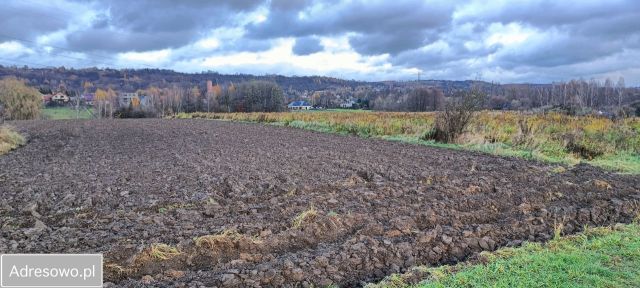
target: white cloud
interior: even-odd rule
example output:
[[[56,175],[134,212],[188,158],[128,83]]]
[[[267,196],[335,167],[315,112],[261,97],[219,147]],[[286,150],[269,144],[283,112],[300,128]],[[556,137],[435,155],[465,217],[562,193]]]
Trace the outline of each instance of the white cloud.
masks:
[[[121,62],[128,63],[137,64],[160,64],[168,60],[172,53],[170,49],[165,49],[161,50],[142,52],[130,52],[122,53],[118,54],[118,57]]]
[[[202,49],[214,49],[220,47],[220,42],[218,39],[214,38],[204,38],[206,39],[202,39],[195,43],[195,45]]]
[[[26,47],[19,42],[15,41],[7,41],[9,42],[4,42],[0,43],[0,54],[4,57],[14,58],[21,57],[21,56],[33,54],[34,52],[33,50],[27,47]]]
[[[506,25],[499,23],[492,23],[488,30],[491,34],[486,38],[485,43],[487,47],[498,44],[504,45],[506,46],[523,43],[532,36],[535,32],[531,29],[527,29],[523,27],[518,23],[510,23]]]
[[[386,79],[393,77],[415,75],[418,69],[412,68],[396,67],[388,62],[389,55],[363,56],[350,49],[344,37],[329,38],[325,37],[321,42],[328,48],[324,51],[307,55],[296,55],[291,51],[295,40],[291,38],[278,40],[274,47],[266,51],[258,52],[243,52],[219,54],[207,57],[200,61],[194,60],[179,64],[178,68],[192,67],[189,70],[214,70],[226,73],[232,73],[237,71],[259,73],[269,73],[260,67],[268,67],[268,69],[279,69],[270,72],[287,75],[328,75],[365,80],[375,78]]]

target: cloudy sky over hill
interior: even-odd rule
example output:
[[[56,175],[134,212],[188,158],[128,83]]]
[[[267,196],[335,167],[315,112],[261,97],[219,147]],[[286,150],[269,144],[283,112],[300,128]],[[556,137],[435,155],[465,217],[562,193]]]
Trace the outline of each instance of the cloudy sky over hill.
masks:
[[[212,70],[224,73],[235,73],[299,75],[320,75],[367,80],[390,80],[415,79],[420,72],[422,79],[477,79],[502,82],[546,82],[582,77],[612,78],[625,77],[627,84],[640,85],[640,1],[631,0],[589,1],[505,1],[293,1],[279,0],[265,1],[243,0],[209,1],[138,0],[90,1],[58,0],[54,1],[7,0],[0,10],[0,64],[39,67],[43,66],[164,68],[187,72]]]

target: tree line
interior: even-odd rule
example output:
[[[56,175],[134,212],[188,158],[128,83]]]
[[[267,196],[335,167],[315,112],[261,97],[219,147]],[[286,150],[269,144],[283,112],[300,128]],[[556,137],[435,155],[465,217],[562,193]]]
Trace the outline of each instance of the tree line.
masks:
[[[220,85],[215,85],[205,90],[197,86],[187,87],[175,85],[165,88],[151,86],[146,89],[141,89],[136,92],[148,98],[148,105],[137,105],[132,102],[131,107],[120,107],[113,113],[120,114],[137,110],[146,112],[148,116],[156,116],[160,117],[180,113],[203,112],[277,112],[286,110],[286,103],[283,91],[278,85],[272,82],[256,80],[244,82],[238,84]],[[101,115],[107,115],[111,107],[117,106],[115,94],[97,88],[94,103]]]
[[[556,82],[546,85],[506,85],[489,87],[485,87],[485,91],[490,95],[489,104],[488,108],[497,109],[519,109],[523,110],[540,107],[551,106],[565,107],[570,110],[615,108],[620,109],[625,105],[632,104],[640,99],[640,94],[637,89],[630,89],[625,87],[625,80],[621,76],[616,83],[608,78],[603,81],[594,79],[588,80],[580,79],[576,79],[568,81]]]

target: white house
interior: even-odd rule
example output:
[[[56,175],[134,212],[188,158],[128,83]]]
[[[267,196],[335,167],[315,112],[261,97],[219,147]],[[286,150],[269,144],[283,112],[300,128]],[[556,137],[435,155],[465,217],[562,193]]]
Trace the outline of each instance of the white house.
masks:
[[[66,103],[70,101],[70,97],[65,94],[61,92],[58,92],[53,95],[52,94],[51,100],[53,101]]]
[[[308,102],[304,101],[294,101],[287,105],[288,109],[293,110],[308,110],[312,109],[312,107]]]
[[[356,105],[356,102],[351,99],[347,100],[341,103],[340,106],[342,108],[352,108],[355,103]]]

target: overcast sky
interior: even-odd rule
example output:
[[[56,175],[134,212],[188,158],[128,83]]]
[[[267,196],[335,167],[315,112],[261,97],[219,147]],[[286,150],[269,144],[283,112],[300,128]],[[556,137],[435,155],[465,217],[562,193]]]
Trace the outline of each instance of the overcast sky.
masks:
[[[268,1],[242,0],[208,1],[138,0],[89,1],[83,0],[4,0],[0,9],[0,64],[7,65],[137,68],[165,68],[184,72],[217,71],[223,73],[302,75],[321,75],[360,80],[415,80],[420,72],[422,79],[478,79],[501,82],[533,82],[540,83],[577,78],[625,77],[627,85],[640,85],[640,0],[514,1],[420,1],[404,0],[382,1],[301,1],[276,0]]]

